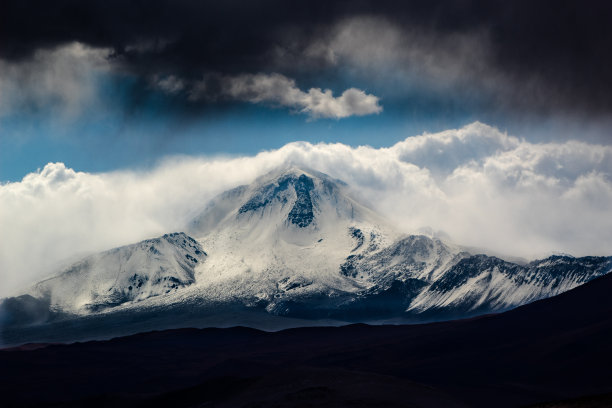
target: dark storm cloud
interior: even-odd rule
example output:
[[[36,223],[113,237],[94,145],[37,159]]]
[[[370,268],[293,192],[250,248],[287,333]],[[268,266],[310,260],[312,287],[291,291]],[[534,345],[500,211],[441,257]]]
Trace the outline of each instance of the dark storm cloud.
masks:
[[[364,34],[373,53],[358,56],[377,60],[379,50],[387,50],[398,66],[418,66],[412,75],[429,77],[433,85],[450,77],[443,89],[460,87],[464,93],[479,92],[498,94],[496,101],[506,98],[508,107],[521,110],[554,108],[581,113],[606,114],[612,109],[612,4],[604,1],[475,1],[461,0],[400,2],[372,1],[331,2],[314,0],[305,2],[255,1],[70,1],[21,1],[4,1],[0,9],[0,59],[13,62],[27,60],[37,51],[77,41],[92,46],[112,49],[111,58],[117,66],[158,85],[159,90],[173,94],[180,93],[218,94],[218,76],[264,73],[280,73],[307,86],[320,86],[319,79],[327,75],[327,83],[341,78],[343,67],[360,61],[346,46],[339,59],[327,42],[333,41],[340,27],[348,21],[379,21],[378,28],[393,27],[397,32],[374,29]]]
[[[267,2],[263,3],[230,1],[218,2],[172,1],[60,1],[54,2],[4,2],[0,32],[3,40],[0,55],[6,59],[28,58],[35,50],[75,41],[98,47],[113,47],[117,57],[122,56],[131,68],[141,71],[172,69],[184,74],[198,74],[205,70],[228,72],[251,70],[265,67],[265,55],[271,44],[277,41],[284,27],[309,25],[314,21],[326,21],[325,15],[310,7],[307,3],[293,7],[289,10],[282,7],[283,2]]]

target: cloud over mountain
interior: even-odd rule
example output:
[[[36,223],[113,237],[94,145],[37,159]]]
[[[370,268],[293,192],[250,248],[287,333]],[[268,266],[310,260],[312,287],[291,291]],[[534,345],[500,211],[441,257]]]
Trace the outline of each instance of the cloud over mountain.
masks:
[[[238,185],[252,182],[257,176],[288,163],[313,168],[345,181],[361,196],[407,233],[423,227],[446,231],[456,243],[488,248],[502,253],[530,257],[561,251],[579,255],[609,254],[612,235],[612,147],[578,142],[535,144],[480,123],[474,123],[463,128],[410,137],[388,148],[353,147],[339,143],[333,144],[290,143],[279,149],[248,156],[224,158],[175,158],[166,160],[150,171],[122,171],[95,174],[76,171],[60,163],[49,163],[40,171],[27,175],[22,181],[0,185],[0,228],[7,239],[0,241],[0,269],[4,283],[0,296],[52,272],[54,267],[67,258],[92,251],[96,251],[181,229],[216,194]]]

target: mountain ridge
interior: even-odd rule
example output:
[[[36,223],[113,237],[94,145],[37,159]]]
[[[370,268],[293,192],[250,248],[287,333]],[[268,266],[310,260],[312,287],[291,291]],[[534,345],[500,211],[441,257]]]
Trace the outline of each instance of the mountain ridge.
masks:
[[[239,186],[217,196],[195,217],[186,230],[96,254],[74,264],[54,277],[37,283],[28,293],[4,301],[1,307],[4,325],[19,326],[19,317],[48,308],[46,315],[56,319],[105,315],[120,312],[142,313],[148,310],[168,310],[189,304],[199,311],[215,305],[235,305],[241,310],[261,310],[273,316],[308,320],[331,319],[332,324],[400,319],[415,322],[467,317],[503,311],[566,291],[612,270],[612,257],[585,257],[553,256],[522,265],[491,256],[470,253],[465,248],[442,239],[397,232],[389,221],[355,198],[349,186],[322,173],[289,165],[260,177],[252,185]],[[40,321],[40,315],[22,320],[23,326]]]

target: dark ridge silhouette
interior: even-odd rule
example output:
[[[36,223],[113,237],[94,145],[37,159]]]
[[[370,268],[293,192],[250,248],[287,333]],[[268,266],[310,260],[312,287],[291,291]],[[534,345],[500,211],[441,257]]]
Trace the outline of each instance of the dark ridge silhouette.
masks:
[[[612,276],[604,276],[566,293],[500,314],[465,320],[420,325],[382,326],[357,325],[290,329],[277,332],[266,332],[243,327],[224,329],[181,329],[146,333],[103,341],[13,349],[0,352],[0,386],[4,406],[114,406],[169,406],[180,407],[203,406],[316,406],[517,407],[535,404],[539,407],[575,407],[576,401],[606,406],[607,396],[591,397],[585,396],[612,393]],[[545,402],[573,399],[582,398],[553,405]]]

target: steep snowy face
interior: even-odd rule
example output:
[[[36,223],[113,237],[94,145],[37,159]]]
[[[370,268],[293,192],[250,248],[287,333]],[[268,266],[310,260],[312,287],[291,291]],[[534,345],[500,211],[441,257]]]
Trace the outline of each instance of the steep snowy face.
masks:
[[[554,256],[541,260],[534,261],[524,266],[484,255],[475,255],[464,257],[449,267],[427,290],[422,292],[411,302],[408,311],[418,313],[459,316],[505,310],[541,299],[557,295],[610,272],[612,268],[612,257],[588,257],[576,258],[569,256]]]
[[[296,230],[319,230],[331,222],[341,220],[348,221],[373,221],[377,223],[384,223],[381,218],[351,197],[345,184],[319,172],[292,167],[262,176],[250,186],[241,186],[226,192],[211,201],[203,212],[193,220],[188,230],[192,235],[201,236],[209,234],[216,229],[226,229],[238,225],[248,229],[258,229],[261,223],[273,223],[280,228]]]
[[[32,293],[35,297],[48,299],[52,306],[66,312],[83,313],[99,311],[122,304],[135,303],[154,296],[165,295],[195,283],[194,268],[205,260],[206,254],[199,243],[184,233],[171,233],[158,238],[146,240],[139,243],[117,248],[88,257],[74,264],[58,276],[40,282],[34,286]]]
[[[382,249],[374,247],[355,255],[349,256],[345,263],[341,265],[341,273],[356,278],[375,280],[378,284],[395,280],[418,279],[428,283],[436,280],[454,264],[469,254],[458,247],[445,243],[438,239],[434,239],[421,235],[412,235],[402,238]],[[363,234],[359,229],[353,232],[361,238]]]
[[[250,294],[266,301],[276,299],[290,293],[345,291],[353,292],[361,288],[362,284],[339,273],[339,267],[351,253],[357,254],[369,248],[386,246],[398,236],[381,217],[351,197],[346,185],[323,174],[309,170],[291,168],[264,176],[250,186],[238,187],[219,196],[191,224],[189,232],[199,240],[210,255],[206,263],[196,269],[197,284],[203,287],[228,282],[222,292],[237,296]],[[353,232],[358,230],[364,237],[358,237]],[[240,279],[240,286],[233,283],[234,279]]]

